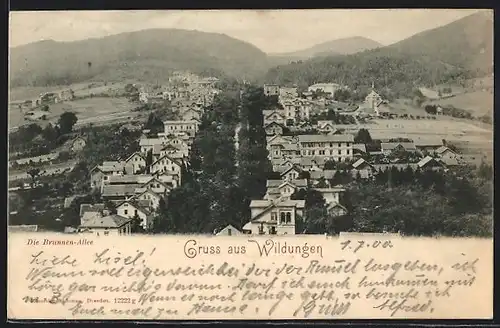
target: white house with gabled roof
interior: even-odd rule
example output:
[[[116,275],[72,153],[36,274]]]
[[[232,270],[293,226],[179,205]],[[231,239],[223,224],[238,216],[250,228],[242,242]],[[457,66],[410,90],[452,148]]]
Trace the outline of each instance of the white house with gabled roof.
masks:
[[[275,199],[277,200],[252,200],[250,204],[251,217],[248,223],[244,225],[243,230],[250,234],[291,235],[295,235],[295,229],[297,216],[302,216],[305,206],[305,200]]]

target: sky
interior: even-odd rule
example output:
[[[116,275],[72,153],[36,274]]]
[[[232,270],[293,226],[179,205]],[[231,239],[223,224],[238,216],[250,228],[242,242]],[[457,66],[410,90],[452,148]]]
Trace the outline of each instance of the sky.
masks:
[[[481,10],[473,9],[313,9],[301,10],[166,10],[144,11],[78,11],[10,12],[9,46],[13,47],[43,40],[73,41],[153,28],[175,28],[220,33],[251,43],[267,53],[276,53],[300,50],[324,42],[337,39],[356,36],[366,37],[386,45],[399,41],[422,31],[444,25]]]

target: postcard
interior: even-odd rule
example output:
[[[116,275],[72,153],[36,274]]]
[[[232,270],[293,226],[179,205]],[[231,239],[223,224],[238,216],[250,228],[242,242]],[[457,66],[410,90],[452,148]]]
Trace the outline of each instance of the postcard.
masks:
[[[326,319],[491,319],[493,312],[493,11],[481,9],[431,9],[329,10],[204,10],[14,12],[10,13],[8,262],[8,320],[303,320]]]

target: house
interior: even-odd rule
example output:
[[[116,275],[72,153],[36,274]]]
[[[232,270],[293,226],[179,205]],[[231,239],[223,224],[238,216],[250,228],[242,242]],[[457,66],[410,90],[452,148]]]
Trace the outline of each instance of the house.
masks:
[[[346,215],[348,211],[347,210],[344,206],[339,203],[332,203],[328,206],[327,207],[327,211],[330,215],[335,216],[341,216]]]
[[[445,146],[440,146],[442,147],[437,148],[435,152],[436,156],[437,156],[442,160],[446,161],[446,160],[450,161],[457,160],[458,156],[459,158],[458,154],[449,148]]]
[[[309,92],[316,92],[320,91],[322,92],[331,94],[331,96],[333,96],[337,90],[341,89],[341,85],[334,83],[316,83],[316,84],[309,86],[308,89]]]
[[[106,208],[105,204],[100,203],[102,204],[81,204],[80,206],[80,210],[79,215],[81,224],[85,223],[91,219],[96,216],[102,217],[106,210]]]
[[[297,144],[296,140],[289,136],[275,135],[271,137],[267,137],[266,149],[268,150],[269,154],[269,158],[274,158],[281,157],[281,152],[279,151],[280,147],[279,146],[287,144]],[[274,153],[274,151],[278,151],[280,153]]]
[[[139,141],[140,152],[142,153],[146,153],[152,150],[153,150],[154,146],[157,145],[165,145],[169,141],[164,138],[141,138]]]
[[[297,87],[280,87],[279,92],[279,97],[294,98],[298,97],[298,91]]]
[[[316,126],[317,126],[317,130],[324,133],[327,133],[338,130],[335,128],[335,124],[333,121],[329,120],[319,120]]]
[[[373,165],[372,165],[365,160],[366,159],[361,158],[352,164],[352,168],[356,170],[373,169]]]
[[[286,121],[285,114],[286,113],[282,110],[263,110],[263,114],[264,122],[263,121],[264,126],[269,124],[270,123],[275,122],[285,126]]]
[[[354,140],[353,135],[349,134],[343,135],[299,135],[298,140],[300,147],[302,156],[319,156],[333,159],[337,162],[350,160],[353,156],[352,147]]]
[[[264,126],[264,128],[266,132],[266,135],[282,135],[283,133],[284,126],[283,125],[276,122],[272,122],[268,124]]]
[[[381,145],[381,151],[382,153],[387,155],[393,152],[403,151],[408,152],[414,152],[418,150],[413,142],[382,142]]]
[[[130,235],[132,228],[132,219],[115,214],[111,214],[103,217],[95,217],[79,226],[80,230],[91,233],[97,236],[105,236]]]
[[[194,136],[197,131],[198,131],[198,127],[200,123],[198,120],[193,119],[193,120],[186,121],[168,120],[163,122],[164,124],[164,133],[168,135],[169,134],[175,135],[181,133],[186,133],[192,136]]]
[[[149,190],[159,195],[164,196],[170,192],[174,187],[170,184],[159,179],[161,178],[158,177],[154,177],[140,187],[141,192],[143,188]]]
[[[353,154],[356,155],[362,155],[367,153],[366,146],[365,144],[361,143],[356,143],[354,144],[353,145]]]
[[[179,160],[171,158],[168,154],[166,154],[154,162],[151,166],[151,173],[155,174],[159,173],[163,173],[168,175],[177,176],[179,181],[181,181],[181,177],[182,165]]]
[[[111,201],[124,201],[132,197],[136,194],[136,189],[141,187],[141,184],[106,184],[102,186],[102,191],[101,195],[104,200]]]
[[[151,189],[149,189],[146,187],[142,187],[137,189],[136,190],[136,195],[131,198],[131,200],[136,200],[140,201],[143,205],[150,209],[154,210],[158,209],[162,196]],[[147,207],[145,204],[147,200]]]
[[[280,90],[280,89],[279,85],[273,84],[264,84],[263,89],[264,87],[264,94],[267,96],[279,96]]]
[[[300,152],[299,145],[297,144],[284,144],[282,145],[281,146],[281,154],[283,158],[288,159],[292,159],[299,158],[300,156]]]
[[[295,226],[297,216],[302,216],[305,205],[305,200],[300,200],[278,199],[276,200],[252,200],[250,204],[251,216],[250,220],[243,228],[243,230],[251,234],[257,234],[284,235],[286,234],[291,235],[295,234]]]
[[[146,167],[146,162],[147,164],[146,158],[144,155],[139,152],[136,152],[131,155],[124,161],[125,165],[126,168],[130,168],[131,170],[130,174],[136,174],[142,172]]]
[[[136,199],[135,200],[125,201],[119,204],[116,208],[117,214],[123,217],[132,219],[136,217],[140,217],[141,224],[140,224],[143,229],[148,230],[152,227],[153,219],[152,215],[152,211],[148,208],[149,202],[148,200],[143,201]]]
[[[307,172],[316,171],[322,171],[325,163],[325,158],[316,156],[312,157],[301,157],[297,165],[304,171],[309,171]]]
[[[231,225],[227,225],[227,226],[215,234],[218,236],[227,236],[240,235],[243,233],[237,229],[233,226]]]
[[[366,179],[372,177],[375,172],[375,170],[374,166],[362,158],[361,158],[352,164],[352,168],[351,173],[355,179],[358,173],[361,178]]]
[[[284,100],[284,99],[280,100],[284,110],[285,125],[289,126],[291,123],[295,123],[300,120],[307,120],[310,118],[310,114],[312,110],[312,106],[310,102],[306,100],[297,98],[293,100],[288,99]]]
[[[118,185],[139,184],[143,184],[149,181],[154,178],[154,176],[150,174],[138,174],[136,175],[131,175],[113,176],[109,177],[105,184],[110,185]]]
[[[365,104],[370,108],[376,111],[377,108],[382,102],[383,101],[381,96],[374,90],[374,85],[372,82],[372,89],[370,93],[365,97]]]
[[[152,157],[152,161],[154,162],[166,155],[167,155],[171,158],[182,162],[189,157],[190,148],[187,144],[179,145],[174,145],[170,143],[164,146],[162,145],[156,145],[153,150]]]
[[[421,140],[420,137],[418,140],[414,141],[416,148],[422,152],[428,153],[432,153],[436,151],[438,149],[443,146],[442,140],[425,139]]]
[[[183,121],[192,121],[194,120],[199,121],[201,118],[202,114],[199,110],[195,110],[195,109],[190,108],[183,112],[182,111],[181,117]]]
[[[346,189],[340,186],[335,186],[337,187],[325,188],[312,188],[315,190],[321,193],[324,199],[325,199],[325,203],[326,205],[335,204],[339,203],[341,194],[346,191]]]
[[[394,168],[400,171],[407,169],[408,167],[415,171],[419,168],[418,163],[395,163],[391,164],[373,164],[373,165],[375,172],[382,172]]]
[[[123,174],[125,168],[124,163],[115,161],[106,161],[101,165],[96,166],[90,171],[91,179],[91,188],[96,189],[102,189],[103,184],[107,183],[111,176],[118,176]]]
[[[59,92],[58,96],[61,101],[69,101],[74,99],[74,91],[71,89],[67,89],[65,90],[61,90],[63,91]]]
[[[314,171],[310,172],[310,176],[309,179],[312,184],[315,185],[322,180],[328,182],[334,178],[337,172],[337,170],[325,170],[321,171]]]
[[[265,200],[271,200],[280,198],[285,199],[289,199],[292,194],[299,189],[306,188],[307,186],[307,179],[297,179],[293,180],[286,181],[280,180],[267,180],[266,187],[268,188],[264,197]]]
[[[76,153],[82,151],[86,145],[86,140],[83,136],[78,136],[65,142],[62,148],[65,150]]]
[[[300,168],[295,165],[293,165],[293,166],[286,170],[280,174],[280,178],[284,181],[296,180],[300,178],[299,177],[302,171]]]
[[[442,169],[445,167],[444,166],[441,162],[430,156],[426,156],[417,163],[418,167],[421,169],[428,169],[437,170]]]

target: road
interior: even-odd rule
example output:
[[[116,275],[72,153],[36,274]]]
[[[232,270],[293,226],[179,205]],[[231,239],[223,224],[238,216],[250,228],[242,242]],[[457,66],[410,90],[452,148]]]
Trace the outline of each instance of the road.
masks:
[[[48,167],[40,167],[43,176],[44,176],[61,173],[65,170],[69,170],[73,169],[77,162],[75,161],[70,161],[72,162],[68,162],[52,165]],[[27,174],[27,170],[25,171],[9,171],[9,181],[13,181],[23,179],[28,179],[31,177]]]

